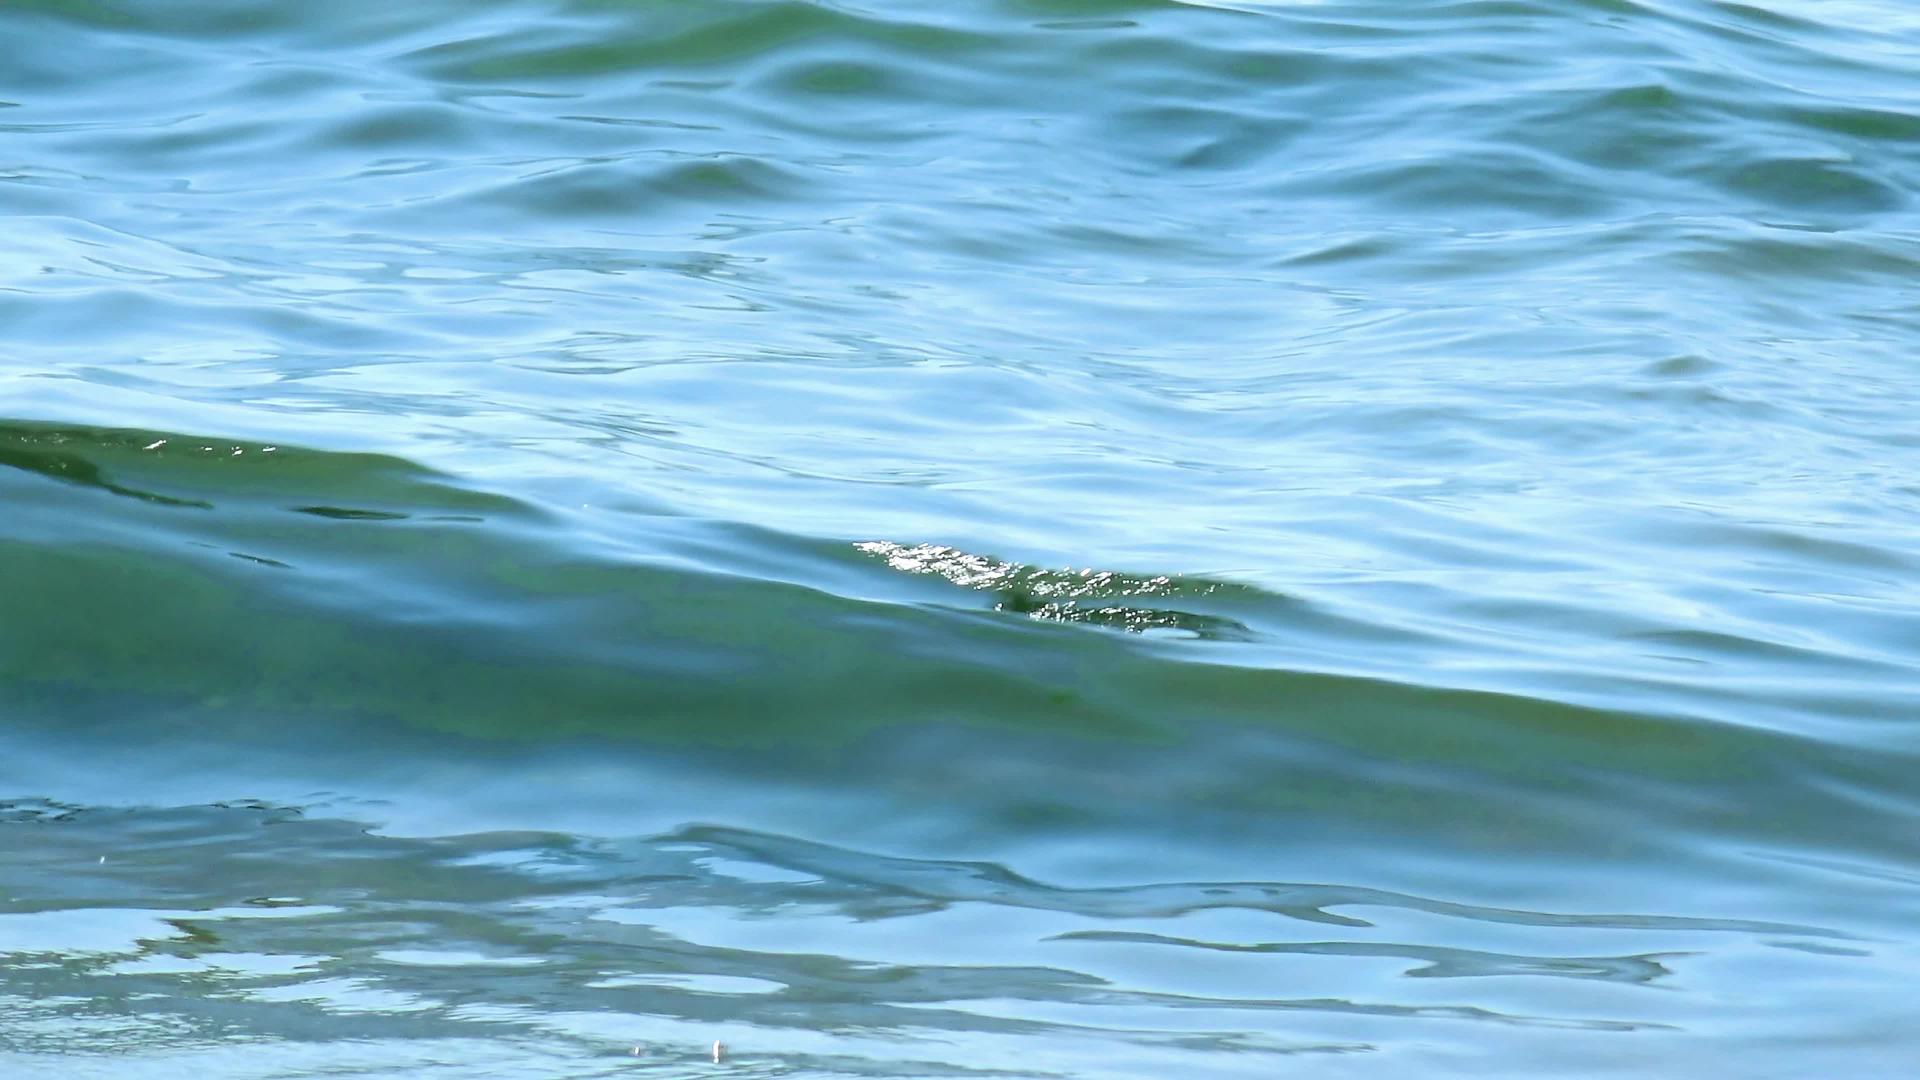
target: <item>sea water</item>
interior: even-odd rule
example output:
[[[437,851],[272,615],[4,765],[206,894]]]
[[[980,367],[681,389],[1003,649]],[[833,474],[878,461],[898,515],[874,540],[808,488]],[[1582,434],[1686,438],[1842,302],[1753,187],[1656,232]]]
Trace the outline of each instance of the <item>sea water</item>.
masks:
[[[1162,0],[12,0],[0,19],[0,1076],[154,1078],[1882,1076],[1920,1071],[1920,373],[1920,17],[1873,0],[1513,0],[1179,3]]]

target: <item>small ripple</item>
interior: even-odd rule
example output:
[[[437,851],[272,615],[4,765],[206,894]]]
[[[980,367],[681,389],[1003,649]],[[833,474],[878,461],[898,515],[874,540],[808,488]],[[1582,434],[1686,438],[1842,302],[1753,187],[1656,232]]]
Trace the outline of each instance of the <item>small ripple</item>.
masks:
[[[1038,883],[995,864],[890,858],[776,836],[708,826],[693,826],[672,835],[671,839],[710,844],[778,866],[940,903],[978,902],[1055,911],[1108,919],[1170,918],[1209,910],[1238,909],[1269,912],[1309,922],[1355,927],[1373,926],[1368,920],[1328,910],[1335,907],[1376,906],[1516,926],[1769,934],[1845,939],[1851,935],[1822,927],[1765,921],[1653,915],[1548,913],[1463,904],[1362,887],[1309,884],[1246,882],[1176,883],[1072,890]]]
[[[296,512],[336,520],[361,521],[390,521],[405,520],[409,515],[403,513],[331,506],[302,506],[291,508]]]
[[[1661,959],[1693,954],[1644,954],[1623,956],[1559,957],[1517,955],[1413,944],[1354,942],[1221,943],[1136,931],[1075,931],[1058,935],[1051,940],[1163,945],[1231,953],[1405,958],[1422,964],[1405,972],[1406,977],[1443,978],[1531,975],[1639,984],[1650,984],[1673,973]]]

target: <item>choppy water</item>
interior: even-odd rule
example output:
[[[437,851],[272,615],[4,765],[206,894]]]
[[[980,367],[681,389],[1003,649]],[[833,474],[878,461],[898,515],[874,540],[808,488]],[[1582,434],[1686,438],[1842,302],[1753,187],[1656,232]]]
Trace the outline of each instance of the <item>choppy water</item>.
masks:
[[[14,0],[0,20],[0,1073],[10,1077],[557,1077],[717,1075],[805,1077],[1898,1076],[1920,1067],[1911,1004],[1920,940],[1920,19],[1895,2],[1632,0],[1189,4],[1150,0],[552,0],[542,3]]]

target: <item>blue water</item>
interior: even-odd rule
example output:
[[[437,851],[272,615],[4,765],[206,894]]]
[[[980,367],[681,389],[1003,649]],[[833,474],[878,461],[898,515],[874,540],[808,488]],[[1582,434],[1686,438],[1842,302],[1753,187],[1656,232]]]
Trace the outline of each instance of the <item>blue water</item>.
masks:
[[[0,1075],[11,1077],[838,1077],[1906,1076],[1920,1059],[1907,1005],[1920,959],[1920,17],[1876,0],[1371,2],[560,0],[542,3],[22,0],[0,18]]]

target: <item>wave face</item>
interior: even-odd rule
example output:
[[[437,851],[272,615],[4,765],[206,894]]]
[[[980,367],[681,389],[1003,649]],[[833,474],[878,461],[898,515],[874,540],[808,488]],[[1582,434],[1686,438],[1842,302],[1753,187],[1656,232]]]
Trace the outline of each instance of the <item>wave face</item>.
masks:
[[[1920,306],[1920,20],[1883,0],[1469,0],[1437,3],[1120,0],[551,0],[478,4],[15,0],[0,15],[0,767],[0,1073],[10,1077],[683,1076],[714,1067],[783,1078],[1897,1075],[1920,1055],[1904,1004],[1920,968]]]

